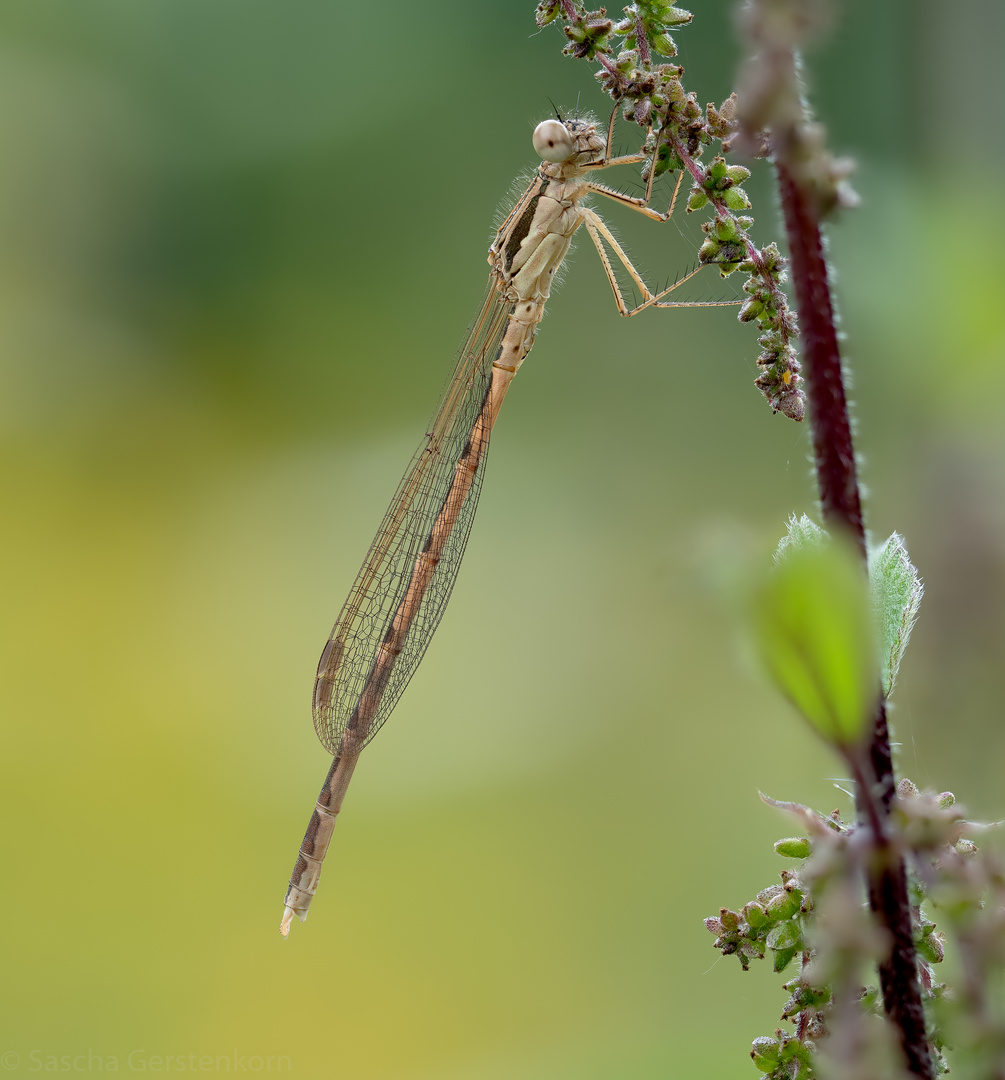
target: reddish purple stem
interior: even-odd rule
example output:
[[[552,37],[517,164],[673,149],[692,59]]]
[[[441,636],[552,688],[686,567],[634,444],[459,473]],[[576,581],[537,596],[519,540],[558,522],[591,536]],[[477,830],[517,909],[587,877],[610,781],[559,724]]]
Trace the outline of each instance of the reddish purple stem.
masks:
[[[852,439],[842,375],[842,367],[819,228],[814,209],[786,166],[778,162],[777,174],[790,254],[803,349],[805,385],[810,406],[814,452],[824,523],[850,532],[865,557],[865,537]]]
[[[803,370],[809,407],[818,484],[825,524],[850,532],[865,559],[866,545],[852,438],[827,271],[815,204],[784,162],[778,161],[776,165],[803,344]],[[878,966],[885,1010],[899,1031],[907,1069],[912,1076],[931,1080],[933,1073],[920,988],[905,865],[890,845],[885,826],[894,792],[894,777],[883,695],[878,697],[866,768],[856,768],[857,806],[873,835],[873,854],[867,872],[870,907],[892,936],[890,955]]]

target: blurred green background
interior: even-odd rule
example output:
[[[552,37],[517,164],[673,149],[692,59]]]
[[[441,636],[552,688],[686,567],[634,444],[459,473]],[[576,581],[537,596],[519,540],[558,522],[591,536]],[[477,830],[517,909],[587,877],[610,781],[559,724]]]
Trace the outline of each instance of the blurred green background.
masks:
[[[351,5],[331,0],[7,0],[0,11],[0,460],[2,473],[3,979],[0,1065],[14,1071],[166,1068],[155,1056],[222,1056],[211,1068],[345,1078],[627,1078],[747,1076],[750,1038],[774,1029],[784,996],[771,975],[718,960],[700,920],[778,878],[771,841],[791,831],[755,794],[848,806],[832,783],[841,768],[746,665],[724,593],[740,552],[765,560],[791,512],[813,511],[807,430],[770,413],[753,387],[755,335],[726,311],[653,312],[619,321],[595,255],[581,242],[495,433],[485,494],[451,609],[417,677],[357,772],[310,919],[283,944],[277,931],[287,879],[328,760],[311,730],[309,703],[316,658],[483,291],[492,217],[516,173],[535,167],[529,133],[555,103],[605,111],[588,67],[563,58],[558,30],[535,34],[532,2]],[[950,20],[936,0],[853,2],[808,62],[815,103],[837,150],[858,156],[861,206],[830,230],[872,530],[904,532],[928,589],[893,711],[903,772],[989,816],[1001,816],[1005,615],[1002,268],[1003,10],[989,0],[960,3]],[[737,58],[727,3],[705,2],[679,37],[687,82],[705,102],[726,96]],[[662,230],[604,209],[653,280],[671,276],[694,256],[673,224]],[[764,171],[751,182],[762,243],[779,233]]]

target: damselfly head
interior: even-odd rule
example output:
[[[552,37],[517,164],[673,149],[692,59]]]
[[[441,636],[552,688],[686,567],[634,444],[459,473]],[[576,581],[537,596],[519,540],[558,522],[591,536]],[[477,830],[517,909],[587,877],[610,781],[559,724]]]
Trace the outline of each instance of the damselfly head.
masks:
[[[534,149],[543,160],[561,165],[580,155],[586,156],[576,163],[581,164],[603,157],[605,147],[603,139],[597,135],[595,126],[592,122],[576,119],[562,121],[555,119],[547,119],[538,124],[533,133],[533,141]]]

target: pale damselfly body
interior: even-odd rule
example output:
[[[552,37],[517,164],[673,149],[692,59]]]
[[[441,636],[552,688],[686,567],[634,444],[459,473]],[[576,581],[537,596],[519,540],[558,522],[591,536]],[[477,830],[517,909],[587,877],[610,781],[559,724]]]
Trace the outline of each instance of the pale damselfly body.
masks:
[[[698,272],[699,266],[659,293],[651,292],[601,218],[582,202],[587,195],[599,194],[661,222],[671,216],[681,179],[665,214],[648,207],[655,169],[651,166],[645,198],[627,196],[589,179],[597,169],[645,161],[644,153],[607,158],[614,122],[613,114],[604,138],[588,119],[546,119],[534,129],[533,144],[543,163],[500,226],[489,251],[490,277],[483,304],[471,327],[437,411],[396,492],[321,655],[312,698],[315,731],[333,759],[310,820],[286,894],[281,933],[287,937],[294,916],[306,919],[337,817],[360,753],[389,715],[419,663],[442,616],[454,584],[474,516],[491,432],[509,385],[530,349],[556,274],[579,227],[584,226],[599,253],[620,313],[629,317],[648,307],[722,306],[736,301],[681,303],[661,299]],[[630,308],[621,292],[605,242],[641,293],[642,302]]]

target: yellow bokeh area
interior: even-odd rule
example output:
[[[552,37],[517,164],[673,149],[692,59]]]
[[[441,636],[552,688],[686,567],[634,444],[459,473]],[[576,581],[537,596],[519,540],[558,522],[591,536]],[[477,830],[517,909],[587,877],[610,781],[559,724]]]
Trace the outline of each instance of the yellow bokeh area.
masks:
[[[847,808],[838,764],[760,675],[740,641],[732,595],[738,575],[762,572],[790,513],[814,513],[808,429],[771,414],[754,388],[756,335],[727,309],[652,311],[621,321],[591,246],[581,241],[499,420],[476,524],[450,608],[418,674],[357,769],[308,921],[278,934],[287,879],[328,761],[312,730],[309,705],[317,657],[484,290],[491,223],[515,176],[536,167],[529,135],[551,108],[605,110],[588,67],[563,58],[558,30],[535,34],[532,2],[349,5],[339,0],[9,0],[0,11],[0,469],[3,979],[0,1072],[260,1072],[342,1080],[581,1080],[745,1076],[750,1040],[775,1029],[785,994],[764,966],[745,975],[715,952],[700,920],[778,880],[772,841],[793,831],[756,793]],[[862,206],[829,229],[871,526],[877,539],[901,531],[928,589],[892,711],[903,773],[1000,818],[1005,573],[1000,212],[1000,65],[983,62],[980,13],[944,28],[938,4],[896,2],[879,14],[856,2],[808,63],[816,106],[841,151],[859,155]],[[679,36],[687,82],[705,102],[726,96],[738,56],[727,4],[715,0]],[[691,267],[701,222],[627,221],[616,206],[600,208],[653,283]],[[931,143],[955,114],[941,93],[958,76],[971,106],[953,137],[967,140],[968,173]],[[779,235],[767,169],[750,180],[761,244]],[[689,298],[718,298],[730,287],[711,272]],[[922,57],[940,61],[940,90],[923,82]]]

